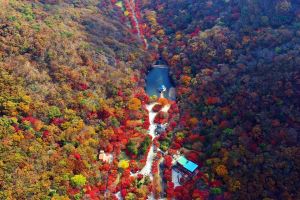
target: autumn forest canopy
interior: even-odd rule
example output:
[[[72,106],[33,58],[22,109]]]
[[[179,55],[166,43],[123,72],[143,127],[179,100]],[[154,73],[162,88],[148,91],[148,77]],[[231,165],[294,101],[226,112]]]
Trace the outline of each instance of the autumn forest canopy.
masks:
[[[108,199],[141,200],[149,199],[204,200],[283,200],[300,199],[300,158],[300,1],[294,0],[87,0],[0,0],[0,200],[77,200],[81,199],[100,200]],[[154,92],[160,95],[146,94],[147,76],[155,63],[162,63],[164,74],[160,76],[169,78],[173,88],[166,91],[154,88]],[[156,75],[152,75],[151,80],[156,80]]]

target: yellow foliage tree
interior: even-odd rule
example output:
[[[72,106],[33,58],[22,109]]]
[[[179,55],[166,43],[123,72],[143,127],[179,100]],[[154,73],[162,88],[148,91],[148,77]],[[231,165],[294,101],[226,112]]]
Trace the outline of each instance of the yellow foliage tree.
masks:
[[[123,169],[127,169],[129,166],[129,160],[120,160],[118,164],[118,167]]]
[[[32,102],[32,100],[30,96],[26,95],[24,95],[23,97],[22,95],[22,100],[26,103],[28,104]]]
[[[15,116],[17,115],[17,110],[16,112],[17,106],[17,104],[12,101],[7,101],[3,103],[3,105],[4,109],[7,114]]]
[[[70,200],[70,198],[66,196],[61,196],[57,194],[56,194],[50,199],[53,200]]]
[[[30,109],[29,105],[22,102],[20,103],[19,104],[19,109],[25,113],[28,113]]]

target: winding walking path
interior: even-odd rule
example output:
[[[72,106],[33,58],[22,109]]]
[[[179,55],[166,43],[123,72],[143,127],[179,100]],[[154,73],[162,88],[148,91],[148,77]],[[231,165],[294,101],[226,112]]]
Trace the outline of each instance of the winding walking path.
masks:
[[[145,40],[143,36],[142,36],[140,28],[138,19],[136,15],[135,4],[136,6],[135,0],[127,0],[128,4],[132,14],[132,17],[135,23],[135,29],[137,30],[137,34],[141,41],[144,42],[144,43],[146,47],[146,49],[148,48],[148,44],[146,38]]]
[[[152,144],[149,151],[147,156],[147,160],[145,166],[139,171],[133,174],[130,175],[135,176],[138,174],[142,174],[145,176],[150,176],[150,177],[152,181],[153,176],[151,172],[152,164],[156,154],[154,151],[154,145]],[[154,122],[155,116],[158,114],[152,111],[153,106],[157,104],[158,103],[151,103],[153,104],[146,105],[146,109],[147,109],[149,113],[149,117],[150,125],[148,130],[148,134],[152,136],[152,141],[157,137],[155,134],[155,130],[157,125]],[[162,108],[163,113],[164,112],[166,112],[169,110],[170,106],[171,105],[167,105]]]
[[[152,165],[154,159],[156,154],[154,151],[154,145],[152,144],[148,153],[146,163],[144,167],[139,171],[135,173],[132,173],[131,176],[137,176],[138,174],[142,174],[145,176],[149,176],[152,181],[153,179],[153,175],[151,171]],[[150,125],[148,130],[148,134],[152,136],[152,141],[157,137],[155,134],[155,130],[157,125],[154,122],[155,117],[157,114],[157,113],[152,111],[153,106],[154,106],[159,103],[154,102],[156,103],[154,103],[147,105],[146,106],[147,111],[148,109]],[[170,105],[168,104],[164,106],[161,111],[166,112],[168,112]],[[118,199],[122,199],[119,191],[117,194],[116,192],[116,196]],[[153,194],[149,194],[151,195],[147,198],[150,199],[154,199],[153,196]]]

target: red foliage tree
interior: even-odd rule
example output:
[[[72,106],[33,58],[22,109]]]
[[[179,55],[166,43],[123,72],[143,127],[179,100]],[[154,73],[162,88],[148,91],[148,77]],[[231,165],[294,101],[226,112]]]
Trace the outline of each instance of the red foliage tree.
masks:
[[[164,163],[166,167],[166,168],[170,169],[172,166],[172,157],[170,155],[166,155],[165,158]]]
[[[167,182],[167,187],[166,191],[167,195],[167,198],[170,199],[174,196],[174,183],[170,181]]]

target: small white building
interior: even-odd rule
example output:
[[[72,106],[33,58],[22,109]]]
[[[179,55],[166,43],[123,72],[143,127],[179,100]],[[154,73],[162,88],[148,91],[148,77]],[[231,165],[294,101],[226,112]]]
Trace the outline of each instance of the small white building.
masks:
[[[111,163],[113,160],[113,155],[111,154],[105,153],[104,150],[100,150],[98,158],[99,158],[99,160],[104,162]]]

